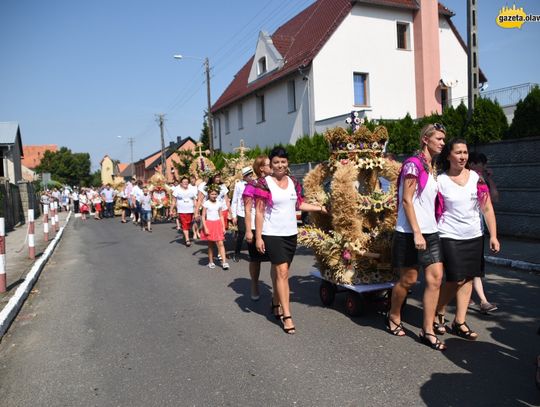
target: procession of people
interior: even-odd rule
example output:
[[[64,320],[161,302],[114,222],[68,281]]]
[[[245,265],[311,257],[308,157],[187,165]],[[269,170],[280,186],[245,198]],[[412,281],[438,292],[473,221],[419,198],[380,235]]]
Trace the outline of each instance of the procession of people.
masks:
[[[287,150],[277,146],[266,156],[260,156],[239,170],[234,184],[227,186],[219,171],[205,171],[204,176],[183,175],[171,182],[144,183],[140,180],[132,179],[116,187],[108,184],[100,188],[84,188],[64,192],[67,199],[85,221],[91,213],[96,220],[121,215],[120,223],[135,223],[143,231],[151,232],[154,220],[172,222],[187,249],[197,240],[208,245],[208,268],[230,270],[228,251],[233,262],[240,263],[245,239],[247,246],[251,282],[250,297],[254,302],[260,299],[259,283],[261,264],[268,263],[272,286],[272,296],[269,300],[269,311],[288,335],[296,332],[290,303],[289,272],[296,251],[298,230],[297,211],[315,212],[325,216],[329,212],[324,203],[304,202],[302,185],[290,174]],[[466,316],[473,289],[473,281],[484,276],[483,258],[485,226],[489,235],[489,248],[494,254],[499,251],[495,216],[490,197],[490,186],[480,171],[469,169],[469,154],[466,142],[459,139],[447,140],[444,126],[437,123],[426,125],[421,131],[419,152],[404,161],[395,186],[397,193],[397,218],[392,247],[392,267],[400,274],[392,290],[390,308],[386,316],[386,330],[398,338],[406,335],[401,316],[401,306],[418,279],[420,273],[424,273],[423,323],[417,339],[434,350],[443,351],[447,347],[439,337],[449,332],[467,340],[476,340],[479,336],[467,323]],[[57,199],[62,202],[63,191],[50,191],[42,196],[42,203]],[[452,322],[447,325],[447,304],[455,299],[456,311]]]

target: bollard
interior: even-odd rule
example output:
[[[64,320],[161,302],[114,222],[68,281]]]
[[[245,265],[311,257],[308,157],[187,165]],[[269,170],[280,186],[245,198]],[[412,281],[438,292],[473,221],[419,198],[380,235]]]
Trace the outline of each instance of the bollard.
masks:
[[[34,214],[34,210],[32,209],[28,209],[28,220],[29,224],[28,229],[28,239],[29,257],[31,260],[35,259],[35,231]]]
[[[54,203],[55,207],[55,214],[54,212],[55,220],[55,232],[58,232],[59,228],[59,224],[58,209],[58,202],[56,202]]]
[[[43,207],[43,227],[45,243],[49,241],[49,226],[48,222],[49,206],[48,204],[44,204]]]
[[[56,219],[54,215],[55,215],[55,209],[54,202],[51,202],[50,206],[51,222],[51,230],[54,234],[56,230]]]
[[[6,265],[5,258],[5,220],[2,216],[0,219],[0,293],[6,292],[6,278],[5,263]]]

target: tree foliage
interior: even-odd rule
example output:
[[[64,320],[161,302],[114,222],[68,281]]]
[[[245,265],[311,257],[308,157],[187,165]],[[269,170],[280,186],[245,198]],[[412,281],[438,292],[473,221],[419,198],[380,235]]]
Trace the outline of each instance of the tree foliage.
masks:
[[[62,147],[56,152],[48,151],[45,152],[40,164],[35,171],[39,173],[50,173],[52,179],[63,184],[72,185],[88,185],[91,180],[90,170],[91,166],[90,155],[87,153],[73,153],[66,147]]]
[[[518,138],[540,136],[540,88],[535,86],[524,100],[520,100],[517,104],[513,120],[508,133],[507,134],[507,138],[513,139]]]
[[[203,126],[201,132],[199,141],[203,144],[203,149],[208,149],[209,147],[209,129],[208,124],[206,120],[203,121]]]
[[[494,102],[489,99],[479,98],[476,102],[472,117],[466,128],[465,136],[465,140],[470,144],[484,143],[492,141],[501,140],[509,128],[506,117],[502,109],[498,103]]]

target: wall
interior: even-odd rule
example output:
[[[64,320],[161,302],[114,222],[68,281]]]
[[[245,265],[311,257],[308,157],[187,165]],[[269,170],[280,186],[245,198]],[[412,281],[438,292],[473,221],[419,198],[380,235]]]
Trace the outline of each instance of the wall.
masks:
[[[479,145],[470,148],[483,153],[488,157],[488,165],[493,171],[493,177],[500,195],[500,201],[494,204],[499,234],[513,236],[539,239],[540,233],[540,137],[517,140],[509,140]]]
[[[306,118],[309,116],[308,91],[309,80],[303,80],[304,76],[299,74],[294,74],[274,84],[257,92],[257,95],[264,95],[265,103],[265,122],[256,123],[256,99],[255,94],[249,96],[240,101],[243,107],[243,129],[238,129],[238,102],[228,106],[230,134],[225,134],[225,121],[223,112],[215,113],[214,118],[214,147],[219,149],[219,132],[221,132],[221,149],[226,152],[232,152],[234,148],[240,146],[240,139],[244,140],[246,146],[251,147],[258,145],[262,147],[279,143],[293,143],[302,136],[310,133],[309,122]],[[288,113],[288,104],[287,81],[295,79],[296,112]],[[309,73],[305,72],[307,78]]]
[[[366,114],[370,118],[396,119],[405,116],[408,111],[414,118],[416,111],[414,52],[414,37],[411,11],[361,5],[355,5],[351,13],[336,30],[313,61],[315,109],[315,120],[318,122],[347,113],[361,108],[354,105],[353,72],[369,73],[368,85],[369,91],[368,101],[370,105]],[[397,49],[396,21],[409,23],[409,50]]]

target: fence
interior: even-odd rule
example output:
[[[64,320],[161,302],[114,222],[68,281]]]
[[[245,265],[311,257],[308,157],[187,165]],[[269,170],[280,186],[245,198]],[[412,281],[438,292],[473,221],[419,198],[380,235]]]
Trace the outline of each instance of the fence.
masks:
[[[13,230],[16,225],[25,223],[25,216],[21,199],[20,190],[18,186],[10,183],[4,179],[0,181],[0,217],[5,217],[5,224],[6,232]]]

